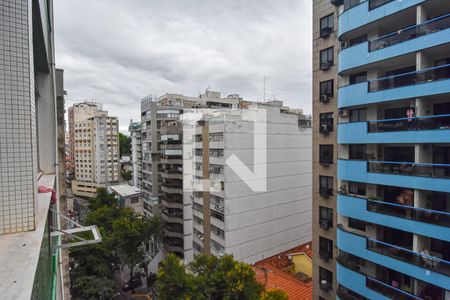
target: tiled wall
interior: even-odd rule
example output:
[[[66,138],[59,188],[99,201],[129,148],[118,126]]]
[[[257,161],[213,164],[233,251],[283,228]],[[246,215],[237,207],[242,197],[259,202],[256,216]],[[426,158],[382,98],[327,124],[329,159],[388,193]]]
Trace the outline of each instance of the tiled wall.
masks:
[[[0,7],[0,234],[17,232],[29,230],[33,230],[35,226],[35,211],[37,164],[37,148],[33,67],[31,7],[31,0],[0,0]]]

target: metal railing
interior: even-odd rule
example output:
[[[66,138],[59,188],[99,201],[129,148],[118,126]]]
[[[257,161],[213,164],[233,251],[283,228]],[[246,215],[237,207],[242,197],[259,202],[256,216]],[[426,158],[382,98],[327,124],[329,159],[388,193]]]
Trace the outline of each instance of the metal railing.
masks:
[[[372,10],[384,5],[388,3],[394,1],[392,0],[369,0],[369,10]]]
[[[450,129],[450,114],[444,114],[442,115],[423,116],[417,117],[407,118],[400,118],[381,120],[376,120],[368,121],[368,133],[381,132],[401,131],[412,130],[425,130],[446,129]]]
[[[381,78],[374,80],[368,82],[368,92],[374,92],[406,86],[418,84],[427,82],[441,80],[450,78],[450,64],[440,66],[431,68],[418,71],[409,72],[401,74],[388,77]]]
[[[380,37],[376,39],[369,42],[369,52],[375,51],[381,49],[404,42],[413,39],[417,38],[433,33],[444,30],[450,27],[450,14],[446,14],[446,15],[430,20],[421,24],[416,25],[404,28],[397,31]]]
[[[377,200],[373,200],[367,199],[367,209],[374,212],[391,215],[395,216],[409,219],[421,222],[433,224],[442,226],[446,227],[450,227],[450,213],[415,207],[394,203]]]
[[[368,288],[373,290],[379,293],[392,299],[404,300],[411,300],[409,299],[418,300],[422,300],[422,299],[418,297],[400,289],[376,279],[369,276],[366,276],[366,285]]]
[[[379,173],[400,175],[413,176],[425,177],[438,178],[450,178],[450,164],[443,164],[423,163],[403,162],[381,161],[368,161],[368,172],[373,173]]]
[[[344,12],[350,9],[363,3],[368,1],[369,3],[369,10],[372,10],[384,5],[388,3],[394,1],[392,0],[344,0]]]
[[[367,237],[367,249],[378,253],[398,259],[402,260],[411,264],[435,271],[444,274],[448,276],[450,275],[450,262],[427,254],[423,253],[416,252],[402,247],[390,244],[373,239]]]

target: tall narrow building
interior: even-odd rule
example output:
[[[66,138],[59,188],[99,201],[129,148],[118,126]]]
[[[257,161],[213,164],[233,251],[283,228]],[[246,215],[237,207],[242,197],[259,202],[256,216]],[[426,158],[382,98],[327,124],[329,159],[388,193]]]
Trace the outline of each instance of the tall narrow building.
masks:
[[[336,140],[336,126],[338,114],[337,108],[338,94],[337,57],[339,48],[338,39],[338,9],[328,0],[313,0],[313,7],[313,129],[313,190],[312,194],[313,200],[313,263],[313,299],[335,299],[336,281],[335,257],[337,253],[335,249],[336,242],[335,238],[336,234],[336,168],[337,147]]]
[[[95,196],[97,188],[106,186],[119,181],[120,171],[118,135],[118,130],[119,126],[117,117],[108,116],[107,112],[101,110],[101,106],[95,103],[89,102],[75,104],[69,108],[69,136],[72,160],[74,168],[74,180],[72,180],[72,191],[75,196],[91,197]]]
[[[336,242],[337,249],[335,278],[319,271],[319,287],[333,279],[339,299],[450,299],[450,293],[450,68],[450,2],[443,0],[415,1],[369,0],[365,1],[333,1],[339,13],[337,34],[340,42],[339,63],[335,71],[339,76],[339,84],[337,106],[339,110],[337,179],[333,186],[337,189],[336,205],[337,209]]]
[[[141,132],[142,130],[140,122],[133,122],[131,119],[129,127],[129,131],[131,140],[131,151],[132,173],[132,180],[134,186],[140,189],[142,188],[142,136]]]

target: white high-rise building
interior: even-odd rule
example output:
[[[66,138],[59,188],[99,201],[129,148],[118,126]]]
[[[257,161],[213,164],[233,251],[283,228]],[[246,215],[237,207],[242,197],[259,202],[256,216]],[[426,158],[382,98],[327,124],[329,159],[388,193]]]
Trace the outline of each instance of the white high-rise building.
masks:
[[[118,118],[109,116],[107,112],[101,110],[101,105],[94,103],[84,102],[72,106],[69,110],[69,123],[70,145],[73,164],[75,172],[75,178],[72,182],[72,191],[74,195],[89,197],[95,196],[96,189],[119,181],[120,164],[119,159],[118,126]]]

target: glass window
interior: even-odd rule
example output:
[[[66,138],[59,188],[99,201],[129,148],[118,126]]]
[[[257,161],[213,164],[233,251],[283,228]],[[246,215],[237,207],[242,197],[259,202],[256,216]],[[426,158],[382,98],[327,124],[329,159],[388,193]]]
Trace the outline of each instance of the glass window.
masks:
[[[362,231],[365,231],[366,229],[366,223],[367,222],[352,218],[348,218],[348,227],[351,228]]]
[[[350,75],[350,84],[356,84],[364,82],[368,81],[367,80],[367,72],[361,72],[359,73],[358,73]]]
[[[350,46],[353,46],[367,41],[367,35],[363,35],[358,37],[357,37],[350,40]]]
[[[333,177],[329,176],[319,176],[319,192],[321,196],[327,197],[331,195],[332,195],[333,187]]]
[[[330,14],[320,19],[320,37],[324,37],[329,36],[332,31],[334,27],[334,14]]]
[[[332,227],[333,215],[333,209],[325,207],[320,206],[319,208],[320,220],[326,220],[331,222],[330,227]]]
[[[334,81],[332,80],[328,80],[326,81],[320,82],[320,96],[322,99],[322,96],[333,97],[334,95]]]
[[[319,267],[319,279],[320,289],[327,291],[328,290],[332,287],[333,281],[333,276],[332,272],[322,267]]]
[[[350,144],[349,149],[349,159],[353,159],[364,160],[366,159],[366,145],[364,144]]]
[[[334,47],[330,47],[326,49],[320,51],[320,69],[327,69],[330,67],[334,64]]]
[[[322,113],[318,116],[320,116],[320,127],[319,131],[323,133],[324,132],[326,131],[327,132],[333,131],[334,124],[333,117],[333,113],[331,112],[327,113]]]
[[[364,196],[366,195],[366,185],[365,183],[353,182],[349,182],[349,193],[352,194]]]
[[[366,109],[352,109],[354,110],[350,110],[350,122],[365,122],[367,119],[366,113]]]
[[[319,145],[319,162],[322,164],[333,164],[333,145]]]
[[[323,237],[319,237],[319,250],[320,258],[326,260],[331,259],[333,256],[333,241]]]

